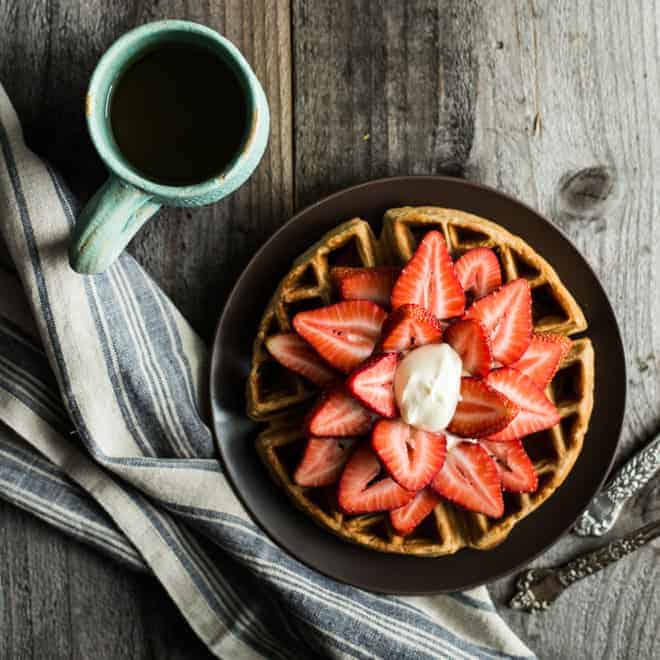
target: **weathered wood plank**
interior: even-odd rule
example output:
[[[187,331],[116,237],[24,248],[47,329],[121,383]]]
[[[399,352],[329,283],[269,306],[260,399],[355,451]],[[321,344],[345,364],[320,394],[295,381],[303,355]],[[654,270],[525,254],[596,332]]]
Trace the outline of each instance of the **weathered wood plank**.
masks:
[[[592,2],[576,3],[522,2],[508,3],[486,2],[476,34],[479,87],[474,141],[467,168],[468,176],[511,192],[544,212],[566,231],[601,277],[618,315],[629,359],[629,404],[621,452],[621,459],[659,428],[660,402],[657,358],[660,342],[656,327],[660,304],[657,294],[660,260],[656,239],[658,206],[657,154],[660,132],[652,111],[659,98],[657,3],[643,2]],[[650,548],[575,587],[546,614],[531,617],[502,610],[508,620],[545,657],[659,657],[660,645],[657,631],[660,615],[657,550]],[[651,486],[633,503],[616,531],[622,533],[658,516],[660,490]],[[567,536],[537,563],[552,564],[596,544]],[[511,581],[503,581],[493,590],[501,603],[510,593]],[[607,356],[597,356],[599,368],[607,368]]]
[[[400,174],[441,173],[462,174],[472,141],[476,79],[472,25],[475,19],[477,5],[473,2],[439,3],[431,0],[412,3],[389,1],[320,3],[297,0],[293,4],[295,83],[296,204],[300,206],[341,187],[373,178]]]
[[[83,114],[83,101],[88,79],[99,56],[122,33],[139,24],[163,18],[183,18],[207,24],[229,37],[245,54],[265,88],[270,103],[272,135],[267,153],[252,180],[232,197],[212,207],[193,210],[166,210],[132,242],[131,250],[204,336],[209,337],[225,298],[237,275],[260,243],[292,213],[292,148],[291,125],[290,16],[288,0],[231,0],[200,3],[181,0],[143,0],[109,3],[98,1],[55,3],[44,0],[27,3],[16,0],[0,0],[0,78],[23,120],[27,141],[35,151],[49,159],[63,174],[76,195],[85,200],[103,180],[106,174],[87,136]],[[159,585],[149,578],[133,575],[10,506],[0,504],[0,658],[46,657],[53,658],[157,658],[210,657]]]
[[[630,363],[630,403],[622,454],[629,452],[659,426],[660,396],[657,359],[660,337],[656,329],[660,306],[656,291],[660,274],[660,251],[656,246],[658,125],[652,110],[658,99],[657,43],[658,33],[657,4],[646,2],[496,2],[343,2],[327,4],[294,1],[296,201],[304,204],[345,185],[388,174],[450,171],[512,193],[554,219],[569,234],[602,278],[621,321]],[[651,548],[572,589],[550,612],[532,618],[502,608],[503,615],[542,657],[657,657],[660,653],[657,625],[660,620],[660,601],[654,589],[658,579],[657,551]],[[660,489],[651,487],[636,501],[619,533],[658,515]],[[588,548],[589,543],[567,536],[538,563],[555,562]],[[510,596],[512,580],[502,580],[492,588],[499,605]],[[608,356],[599,356],[602,369]]]

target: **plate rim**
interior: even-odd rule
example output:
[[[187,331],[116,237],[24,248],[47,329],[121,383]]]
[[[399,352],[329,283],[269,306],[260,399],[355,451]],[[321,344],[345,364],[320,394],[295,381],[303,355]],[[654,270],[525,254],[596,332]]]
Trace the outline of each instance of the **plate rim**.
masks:
[[[251,519],[279,548],[310,569],[339,582],[376,593],[405,596],[442,594],[471,589],[488,584],[511,575],[521,570],[547,551],[566,535],[606,482],[611,472],[617,456],[628,402],[628,385],[627,381],[628,361],[618,319],[606,290],[590,263],[575,246],[564,230],[531,206],[511,195],[488,185],[459,178],[441,175],[398,175],[373,179],[339,189],[309,204],[291,216],[266,239],[249,260],[234,283],[220,312],[214,333],[209,373],[209,399],[211,415],[211,427],[218,455],[224,474],[241,504],[249,514]],[[220,423],[217,407],[213,404],[217,399],[220,352],[220,339],[223,333],[227,310],[231,307],[244,279],[271,244],[294,223],[317,208],[345,195],[365,189],[394,183],[403,184],[423,181],[462,187],[495,195],[525,210],[558,234],[571,246],[595,280],[600,288],[607,311],[614,321],[614,339],[620,352],[624,378],[621,387],[622,413],[615,426],[616,442],[610,457],[595,489],[574,519],[560,530],[545,546],[529,555],[523,563],[495,572],[485,580],[468,581],[459,588],[399,589],[376,588],[368,581],[349,580],[329,570],[325,570],[305,559],[274,529],[263,522],[250,504],[238,485],[229,463],[226,459],[219,437],[218,428]],[[294,515],[304,516],[287,497],[286,501]],[[397,556],[396,553],[381,553],[369,548],[362,548],[373,553]],[[244,416],[246,422],[257,428],[259,424]],[[419,557],[430,562],[444,557]],[[336,538],[330,531],[322,528],[328,536]],[[576,337],[584,336],[585,332],[579,332]],[[342,543],[350,544],[347,540],[341,539]],[[426,206],[439,206],[431,203]]]

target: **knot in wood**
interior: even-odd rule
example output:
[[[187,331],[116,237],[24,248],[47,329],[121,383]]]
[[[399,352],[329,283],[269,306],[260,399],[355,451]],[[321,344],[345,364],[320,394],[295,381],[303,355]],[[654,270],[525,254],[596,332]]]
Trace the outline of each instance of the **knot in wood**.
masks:
[[[605,166],[594,166],[565,174],[559,181],[557,195],[559,210],[564,214],[577,219],[590,219],[601,217],[611,210],[621,197],[621,184],[616,171],[612,168]]]

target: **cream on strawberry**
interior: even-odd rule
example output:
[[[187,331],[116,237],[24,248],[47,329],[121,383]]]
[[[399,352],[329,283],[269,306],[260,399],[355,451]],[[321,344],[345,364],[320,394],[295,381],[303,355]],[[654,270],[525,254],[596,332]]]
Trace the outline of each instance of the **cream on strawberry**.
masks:
[[[394,378],[394,393],[402,419],[413,427],[427,431],[436,433],[445,429],[453,417],[459,401],[462,371],[462,362],[457,353],[447,343],[424,345],[413,350],[401,361],[396,370]]]

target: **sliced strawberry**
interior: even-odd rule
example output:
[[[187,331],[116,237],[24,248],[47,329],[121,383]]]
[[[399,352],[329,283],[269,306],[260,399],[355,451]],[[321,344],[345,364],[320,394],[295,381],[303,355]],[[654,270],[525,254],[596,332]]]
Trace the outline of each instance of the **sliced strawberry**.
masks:
[[[347,382],[348,389],[360,402],[383,417],[394,418],[399,414],[395,398],[393,385],[394,375],[400,356],[396,353],[384,353],[372,357],[352,373]]]
[[[521,358],[509,366],[529,376],[541,389],[545,389],[554,376],[560,363],[570,350],[572,341],[567,337],[546,333],[534,333],[529,346]]]
[[[391,305],[394,310],[402,305],[411,303],[420,305],[440,320],[462,315],[465,307],[465,295],[456,275],[445,241],[441,233],[437,231],[429,231],[424,237],[410,260],[395,283],[392,291]]]
[[[489,340],[485,327],[478,321],[474,319],[464,319],[454,323],[445,330],[444,341],[453,347],[461,358],[464,369],[473,375],[484,377],[490,370],[492,359]]]
[[[506,441],[524,437],[529,434],[550,428],[558,423],[560,419],[559,414],[554,404],[549,400],[541,389],[527,376],[513,368],[503,368],[491,372],[486,379],[487,383],[503,394],[521,410],[506,428],[488,437],[487,440]]]
[[[370,430],[373,420],[373,414],[347,393],[341,386],[324,392],[317,403],[309,414],[306,426],[307,434],[311,436],[331,437],[336,436],[341,437],[363,435]]]
[[[538,486],[538,478],[533,464],[523,447],[522,442],[518,440],[503,442],[481,441],[481,445],[493,456],[504,489],[511,492],[534,492]]]
[[[443,433],[436,434],[417,429],[399,420],[379,420],[373,428],[371,439],[372,447],[388,472],[401,486],[411,491],[416,491],[426,486],[441,467],[444,461],[446,452],[446,441]]]
[[[317,487],[330,485],[336,482],[339,478],[343,468],[350,456],[351,450],[356,440],[355,438],[318,438],[312,437],[308,441],[301,461],[294,474],[294,481],[299,485],[309,487]]]
[[[450,432],[462,437],[477,438],[492,434],[508,426],[518,413],[518,407],[507,398],[490,386],[483,380],[471,377],[462,377],[461,382],[460,399],[453,417],[448,427]]]
[[[486,247],[478,247],[467,251],[454,263],[455,271],[461,285],[465,292],[472,291],[476,299],[483,297],[500,287],[502,282],[500,263],[494,251]]]
[[[292,371],[304,377],[313,383],[322,387],[333,381],[338,376],[319,356],[310,345],[295,333],[287,333],[270,336],[266,339],[265,344],[271,355],[282,365]]]
[[[504,506],[500,481],[496,465],[485,449],[476,443],[462,442],[448,452],[444,465],[432,481],[431,488],[437,493],[455,503],[473,511],[483,513],[493,518],[498,518],[503,514]]]
[[[486,328],[490,339],[493,358],[503,365],[508,365],[518,360],[530,345],[532,329],[531,300],[531,294],[528,281],[522,277],[510,282],[499,289],[474,303],[464,317],[479,320]]]
[[[389,477],[383,478],[371,484],[381,471],[381,465],[376,455],[366,442],[358,448],[345,467],[338,485],[338,502],[341,509],[345,512],[351,514],[369,513],[395,509],[405,505],[414,497],[414,493],[406,490]]]
[[[397,533],[403,536],[410,534],[434,509],[436,505],[440,502],[440,498],[429,488],[425,488],[416,494],[414,498],[407,504],[390,512],[390,519],[392,526]]]
[[[384,266],[383,267],[365,268],[335,267],[331,269],[331,277],[340,295],[342,300],[369,300],[385,307],[389,306],[392,287],[402,269],[396,267]]]
[[[441,342],[442,337],[442,324],[429,312],[421,306],[414,304],[405,304],[394,310],[384,324],[380,348],[384,351],[405,351],[425,344]]]
[[[381,327],[387,314],[377,305],[369,301],[346,301],[314,310],[301,312],[295,315],[293,322],[295,329],[329,364],[342,371],[348,373],[367,358],[371,354],[380,335]]]

